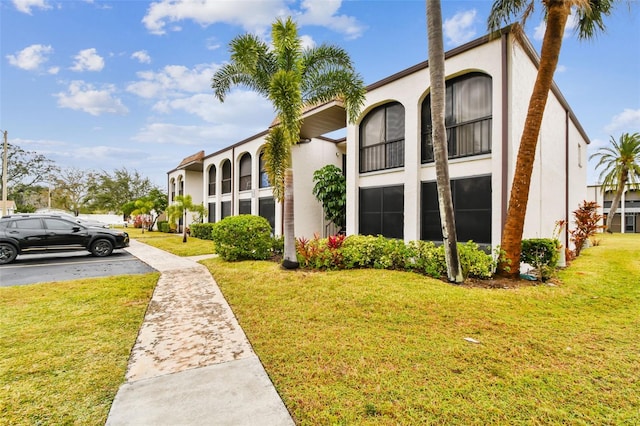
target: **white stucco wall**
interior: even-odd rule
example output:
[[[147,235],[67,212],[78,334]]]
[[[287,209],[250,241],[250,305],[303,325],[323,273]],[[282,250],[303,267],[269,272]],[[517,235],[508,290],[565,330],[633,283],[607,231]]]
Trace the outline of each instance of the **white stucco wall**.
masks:
[[[202,178],[202,189],[201,193],[206,207],[211,203],[215,203],[216,210],[215,217],[218,222],[221,218],[221,202],[232,202],[232,215],[239,215],[239,200],[251,200],[251,212],[255,215],[259,214],[259,199],[272,196],[272,188],[259,188],[259,155],[265,143],[265,135],[258,135],[232,147],[209,156],[205,157]],[[294,175],[294,220],[296,237],[304,236],[310,239],[316,232],[323,236],[324,223],[322,207],[312,194],[313,183],[312,178],[313,172],[327,164],[334,164],[341,168],[342,157],[336,144],[332,141],[320,138],[314,139],[309,143],[300,144],[293,147],[292,156]],[[252,189],[239,191],[238,187],[239,165],[240,158],[245,153],[250,154],[252,163]],[[232,194],[221,194],[222,174],[221,166],[225,160],[230,160],[233,167],[232,176]],[[216,166],[216,195],[208,196],[208,171],[211,166]],[[275,235],[282,235],[282,203],[275,202]]]

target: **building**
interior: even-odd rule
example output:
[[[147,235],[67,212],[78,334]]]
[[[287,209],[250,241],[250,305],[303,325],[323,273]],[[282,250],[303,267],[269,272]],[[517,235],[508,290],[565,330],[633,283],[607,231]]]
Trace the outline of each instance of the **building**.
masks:
[[[617,207],[611,226],[611,231],[618,233],[640,233],[640,189],[627,184],[621,198],[620,203]],[[603,217],[603,225],[605,224],[610,211],[615,193],[612,191],[603,191],[602,185],[589,185],[587,188],[587,199],[594,201],[601,207],[599,212]],[[624,222],[621,220],[624,216]]]
[[[294,148],[295,202],[296,236],[311,237],[315,231],[323,235],[321,209],[314,213],[310,177],[313,171],[328,163],[342,165],[347,179],[347,233],[381,235],[408,240],[440,240],[441,235],[435,182],[436,178],[430,136],[429,63],[423,62],[368,86],[365,105],[355,124],[347,126],[345,112],[338,100],[304,111],[301,138],[311,142]],[[459,241],[471,240],[494,247],[500,243],[502,226],[506,218],[508,195],[513,177],[518,147],[539,62],[536,52],[524,34],[511,25],[495,37],[483,37],[447,52],[445,63],[447,86],[447,120],[450,172]],[[550,93],[540,134],[530,191],[524,238],[552,237],[557,220],[572,221],[571,213],[586,196],[586,149],[589,139],[559,89],[554,85]],[[227,215],[248,212],[261,215],[260,200],[268,199],[270,191],[260,188],[260,152],[266,132],[204,158],[200,188],[205,188],[213,181],[222,184],[230,175],[222,168],[231,167],[232,185],[239,184],[243,174],[251,180],[250,190],[231,188],[231,192],[213,196],[204,193],[202,200],[210,206],[210,221],[217,220]],[[346,129],[346,139],[340,143],[321,136],[338,129]],[[181,170],[188,171],[185,166],[169,173],[170,183]],[[276,208],[275,221],[277,233],[281,222]],[[567,245],[566,231],[560,238]],[[242,160],[247,153],[251,160]]]

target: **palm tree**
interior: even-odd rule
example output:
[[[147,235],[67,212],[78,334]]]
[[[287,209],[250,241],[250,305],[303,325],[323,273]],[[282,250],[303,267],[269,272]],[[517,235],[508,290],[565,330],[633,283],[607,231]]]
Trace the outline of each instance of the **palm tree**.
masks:
[[[187,230],[186,221],[188,212],[193,212],[198,214],[201,220],[206,211],[202,204],[198,205],[193,203],[191,195],[179,195],[175,197],[175,203],[167,207],[167,212],[169,220],[174,223],[181,218],[183,219],[183,243],[187,243]]]
[[[574,6],[578,24],[576,28],[579,39],[590,39],[600,30],[604,30],[603,17],[609,14],[615,0],[541,0],[546,15],[546,26],[541,51],[537,76],[530,99],[528,110],[519,147],[510,194],[506,220],[502,235],[501,248],[505,253],[498,266],[498,273],[503,276],[514,278],[519,277],[519,269],[522,237],[536,148],[544,111],[558,61],[566,24],[572,8]],[[536,0],[494,0],[488,22],[490,31],[497,31],[502,24],[509,23],[514,16],[522,13],[522,23],[533,12]]]
[[[445,64],[442,29],[441,5],[440,0],[426,0],[428,38],[429,46],[428,51],[431,86],[431,103],[432,135],[439,205],[447,271],[449,282],[462,283],[463,278],[457,246],[457,238],[449,175],[447,139],[445,120]]]
[[[602,191],[615,191],[614,198],[607,219],[605,227],[607,232],[611,232],[611,224],[622,195],[627,184],[634,188],[640,188],[640,133],[632,133],[634,134],[623,133],[617,142],[612,135],[610,140],[611,146],[603,147],[597,152],[591,155],[589,159],[599,158],[596,168],[604,167],[599,177],[602,184]]]
[[[284,236],[285,240],[283,266],[287,268],[298,268],[295,244],[293,206],[293,172],[291,166],[291,147],[299,141],[303,109],[308,106],[324,103],[340,98],[343,102],[350,122],[355,122],[364,102],[365,89],[361,78],[355,71],[350,58],[346,51],[338,47],[324,44],[317,47],[303,49],[295,22],[290,17],[285,20],[279,18],[272,26],[272,48],[253,34],[240,35],[230,42],[231,61],[220,68],[213,77],[212,86],[215,95],[222,103],[232,86],[244,85],[263,95],[271,101],[276,112],[278,124],[273,127],[266,139],[265,154],[265,166],[276,200],[284,202]]]

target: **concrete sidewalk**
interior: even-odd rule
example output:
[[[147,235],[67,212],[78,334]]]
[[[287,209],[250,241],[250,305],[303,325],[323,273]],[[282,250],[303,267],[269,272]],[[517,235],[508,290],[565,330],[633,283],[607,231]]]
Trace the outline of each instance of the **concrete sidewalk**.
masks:
[[[126,383],[118,390],[105,425],[111,426],[122,425],[234,425],[294,425],[293,421],[209,271],[192,259],[179,257],[133,240],[127,251],[159,271],[161,275],[149,305],[136,342],[132,350],[126,374]]]

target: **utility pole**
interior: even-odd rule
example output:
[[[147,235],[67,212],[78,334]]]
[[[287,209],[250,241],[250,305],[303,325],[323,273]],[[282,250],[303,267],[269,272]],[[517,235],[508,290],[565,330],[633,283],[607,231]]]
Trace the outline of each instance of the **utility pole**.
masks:
[[[2,203],[3,201],[2,214],[3,216],[7,214],[7,180],[7,162],[8,148],[7,135],[7,131],[3,131],[4,142],[3,147],[3,153],[2,176]]]

